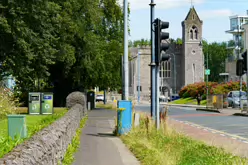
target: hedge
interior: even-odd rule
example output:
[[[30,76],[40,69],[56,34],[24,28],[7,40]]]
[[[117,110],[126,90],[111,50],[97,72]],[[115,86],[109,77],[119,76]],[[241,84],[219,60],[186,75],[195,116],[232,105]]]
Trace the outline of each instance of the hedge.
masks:
[[[199,94],[204,97],[202,98],[205,99],[206,97],[206,83],[204,82],[197,82],[199,83],[190,84],[184,87],[180,90],[179,95],[181,98],[185,98],[192,97],[194,98]],[[226,95],[229,91],[238,90],[240,89],[240,82],[238,81],[229,81],[231,82],[223,83],[220,84],[216,82],[208,82],[209,92],[209,94],[222,94]],[[242,90],[246,90],[246,85],[243,81],[242,86]]]

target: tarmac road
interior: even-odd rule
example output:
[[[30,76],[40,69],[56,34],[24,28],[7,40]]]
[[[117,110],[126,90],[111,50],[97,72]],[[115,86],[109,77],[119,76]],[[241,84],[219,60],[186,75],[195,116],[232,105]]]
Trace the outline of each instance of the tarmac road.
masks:
[[[200,111],[196,111],[196,108],[186,107],[169,107],[169,112],[168,114],[170,118],[175,119],[181,121],[185,121],[216,130],[236,136],[238,136],[244,138],[248,140],[248,117],[238,116],[234,116],[226,114],[222,114],[209,112]],[[149,114],[150,110],[150,105],[136,105],[135,110],[136,108],[136,111],[148,112]]]

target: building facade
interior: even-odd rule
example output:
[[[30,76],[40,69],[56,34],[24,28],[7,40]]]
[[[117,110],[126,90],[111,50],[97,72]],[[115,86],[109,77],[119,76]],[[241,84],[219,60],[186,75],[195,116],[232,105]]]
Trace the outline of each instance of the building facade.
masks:
[[[170,55],[171,59],[168,61],[161,63],[160,68],[159,74],[160,78],[160,87],[161,95],[170,96],[173,94],[177,94],[183,86],[197,82],[201,82],[204,81],[204,61],[202,49],[200,43],[202,39],[202,22],[199,17],[194,7],[191,7],[186,17],[182,22],[182,44],[177,44],[169,40],[166,42],[170,42],[170,47],[166,53]],[[151,68],[149,65],[151,62],[151,48],[147,46],[144,47],[136,48],[130,48],[131,60],[129,63],[130,75],[130,89],[129,87],[130,94],[137,98],[138,94],[137,90],[139,83],[141,88],[140,96],[141,100],[150,100]]]
[[[228,75],[228,81],[237,81],[240,79],[239,76],[236,75],[236,63],[237,59],[241,58],[241,54],[247,49],[247,35],[248,13],[248,9],[246,15],[241,16],[237,15],[231,16],[229,17],[230,21],[230,29],[226,31],[226,33],[231,34],[233,38],[235,45],[230,47],[227,47],[227,49],[231,49],[233,50],[233,54],[229,56],[226,60],[226,69],[225,67],[226,72]],[[243,81],[246,80],[246,75],[245,75],[242,77]]]

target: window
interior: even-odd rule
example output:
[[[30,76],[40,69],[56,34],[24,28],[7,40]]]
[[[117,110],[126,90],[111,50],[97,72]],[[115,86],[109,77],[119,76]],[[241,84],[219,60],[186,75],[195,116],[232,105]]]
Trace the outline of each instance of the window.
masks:
[[[238,19],[236,18],[234,18],[230,20],[230,25],[231,29],[229,30],[233,30],[237,28],[238,24]]]
[[[193,18],[192,16],[193,20],[195,19],[195,15],[193,13]]]
[[[191,27],[193,28],[190,29],[190,38],[191,40],[196,39],[197,41],[198,37],[198,29],[195,25]]]
[[[162,79],[165,78],[170,78],[171,76],[171,62],[169,61],[165,61],[161,63],[160,68],[160,76]]]
[[[193,79],[193,83],[195,83],[195,64],[193,64],[192,69]]]
[[[191,28],[190,33],[190,38],[192,41],[193,37],[193,30]]]

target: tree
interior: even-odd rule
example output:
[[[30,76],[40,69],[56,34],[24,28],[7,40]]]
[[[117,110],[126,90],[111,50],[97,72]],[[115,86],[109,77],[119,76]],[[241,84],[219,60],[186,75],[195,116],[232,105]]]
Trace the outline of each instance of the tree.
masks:
[[[209,76],[209,81],[213,81],[217,82],[222,80],[224,78],[220,76],[219,75],[219,74],[225,72],[225,61],[227,57],[231,50],[226,49],[227,45],[225,42],[218,43],[216,42],[210,43],[210,44],[205,41],[203,41],[203,49],[205,65],[206,66],[208,60],[208,67],[211,71],[211,73]],[[207,56],[208,54],[208,58],[207,60]]]
[[[61,104],[68,93],[74,90],[82,90],[93,87],[98,86],[102,88],[115,88],[119,87],[121,82],[120,73],[120,63],[123,52],[123,14],[122,9],[118,4],[116,0],[71,0],[19,1],[12,1],[4,0],[0,2],[0,59],[2,78],[4,74],[12,74],[17,80],[17,88],[22,91],[23,95],[27,96],[27,92],[34,91],[51,90],[52,86],[56,101],[55,105]],[[34,86],[37,81],[44,82],[43,88]],[[24,97],[24,102],[28,99]]]

